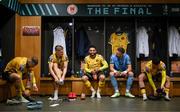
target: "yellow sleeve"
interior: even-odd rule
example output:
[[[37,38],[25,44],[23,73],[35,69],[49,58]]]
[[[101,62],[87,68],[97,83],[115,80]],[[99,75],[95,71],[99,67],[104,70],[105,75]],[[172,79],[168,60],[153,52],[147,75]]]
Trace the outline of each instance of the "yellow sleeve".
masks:
[[[166,81],[166,71],[164,70],[162,70],[162,74],[161,72],[162,76],[161,87],[163,87]]]
[[[85,58],[85,62],[84,66],[85,72],[90,73],[91,73],[91,71],[88,67],[87,60],[87,58]]]
[[[160,63],[162,71],[161,70],[162,79],[161,83],[161,87],[163,87],[166,81],[166,68],[165,64],[161,61]]]
[[[101,67],[100,68],[101,72],[102,71],[108,68],[108,64],[105,59],[102,58],[102,62],[103,66]]]
[[[146,72],[149,82],[155,92],[156,88],[156,87],[152,79],[152,75],[150,73]]]
[[[25,89],[22,78],[22,72],[18,71],[18,73],[20,76],[20,81],[21,79],[20,84],[21,82],[20,87],[23,92],[24,90],[25,92]]]
[[[34,74],[33,70],[32,72],[31,70],[30,74],[32,81],[31,79],[32,83],[32,84],[36,84],[36,80]]]
[[[51,55],[48,60],[48,64],[51,63],[55,62],[54,61],[54,59],[53,55]]]

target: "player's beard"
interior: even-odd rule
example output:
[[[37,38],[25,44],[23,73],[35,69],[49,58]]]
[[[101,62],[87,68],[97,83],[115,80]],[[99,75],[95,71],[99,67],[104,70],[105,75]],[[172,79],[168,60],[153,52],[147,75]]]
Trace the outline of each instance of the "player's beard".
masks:
[[[96,57],[96,53],[91,53],[90,56],[91,58],[95,58]]]

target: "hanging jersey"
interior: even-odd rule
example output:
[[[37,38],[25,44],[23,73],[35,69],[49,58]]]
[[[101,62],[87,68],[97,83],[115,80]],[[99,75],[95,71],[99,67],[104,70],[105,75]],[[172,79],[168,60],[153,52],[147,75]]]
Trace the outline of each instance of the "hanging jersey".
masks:
[[[66,56],[64,56],[60,58],[57,57],[55,53],[53,53],[49,58],[48,63],[57,63],[59,68],[62,69],[63,69],[64,66],[64,62],[68,62],[68,57]]]
[[[89,55],[85,57],[85,63],[84,68],[85,66],[85,72],[88,72],[89,73],[93,70],[98,68],[99,69],[103,71],[103,70],[108,68],[108,63],[106,61],[101,55],[98,54],[97,53],[95,58],[91,58]]]
[[[110,64],[113,64],[114,65],[114,69],[118,71],[123,71],[127,69],[128,65],[131,65],[131,61],[129,55],[125,54],[123,54],[122,58],[118,57],[114,54],[112,54],[110,60]]]
[[[76,37],[75,41],[75,45],[76,49],[77,57],[81,59],[81,58],[84,59],[85,57],[86,56],[87,56],[89,48],[89,47],[91,44],[91,43],[88,36],[86,31],[84,27],[79,27],[81,28],[77,29],[76,35],[75,39]]]
[[[125,51],[127,50],[127,46],[129,43],[128,38],[126,33],[118,34],[115,33],[111,34],[111,35],[109,43],[112,45],[112,54],[115,54],[117,49],[120,47],[122,47],[126,50]]]
[[[179,45],[180,41],[180,35],[177,29],[175,28],[177,27],[172,26],[170,28],[169,26],[168,33],[168,40],[169,52],[169,56],[172,57],[174,53],[175,54],[179,54],[177,55],[180,56],[180,48],[179,50],[180,47],[180,43]]]
[[[141,27],[137,29],[136,38],[136,55],[138,59],[140,54],[144,54],[146,58],[147,57],[149,56],[149,47],[148,38],[149,38],[147,33],[147,29],[146,31],[145,27]]]
[[[55,53],[55,46],[58,45],[59,45],[63,46],[65,55],[67,56],[66,49],[66,45],[65,41],[64,30],[63,29],[58,27],[59,28],[54,29],[53,32],[54,36],[53,49],[53,53]]]

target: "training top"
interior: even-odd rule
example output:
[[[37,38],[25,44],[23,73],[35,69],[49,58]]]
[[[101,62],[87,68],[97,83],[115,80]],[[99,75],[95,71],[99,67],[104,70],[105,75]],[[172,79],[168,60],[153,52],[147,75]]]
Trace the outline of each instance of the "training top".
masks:
[[[148,62],[147,63],[145,66],[144,72],[146,73],[148,78],[149,82],[155,91],[156,89],[156,88],[152,78],[152,76],[155,76],[159,73],[161,73],[162,76],[161,87],[164,86],[166,79],[166,66],[165,65],[161,60],[160,63],[157,68],[154,68],[153,70],[152,65],[152,60]]]
[[[59,68],[62,69],[64,68],[64,62],[66,62],[67,61],[68,63],[68,57],[64,55],[60,58],[57,57],[55,53],[53,53],[49,58],[48,63],[57,63]]]
[[[10,61],[7,65],[4,71],[4,72],[13,73],[18,73],[16,74],[20,75],[21,79],[21,90],[24,91],[25,89],[24,85],[22,81],[22,77],[25,75],[28,75],[29,80],[33,83],[31,84],[35,84],[36,82],[35,78],[34,73],[33,71],[28,69],[26,66],[27,62],[27,58],[25,57],[16,57]]]
[[[96,69],[100,69],[102,71],[108,68],[108,63],[106,61],[101,55],[97,54],[96,53],[96,57],[94,59],[89,56],[89,55],[85,57],[85,64],[84,65],[86,74],[87,73],[91,73],[92,70]]]

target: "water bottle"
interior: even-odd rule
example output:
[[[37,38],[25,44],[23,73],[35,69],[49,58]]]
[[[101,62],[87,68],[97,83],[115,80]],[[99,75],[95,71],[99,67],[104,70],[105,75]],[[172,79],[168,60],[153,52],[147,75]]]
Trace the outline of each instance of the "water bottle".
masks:
[[[173,77],[173,71],[170,71],[170,77]]]
[[[82,77],[83,75],[83,71],[81,69],[79,72],[79,76]]]

